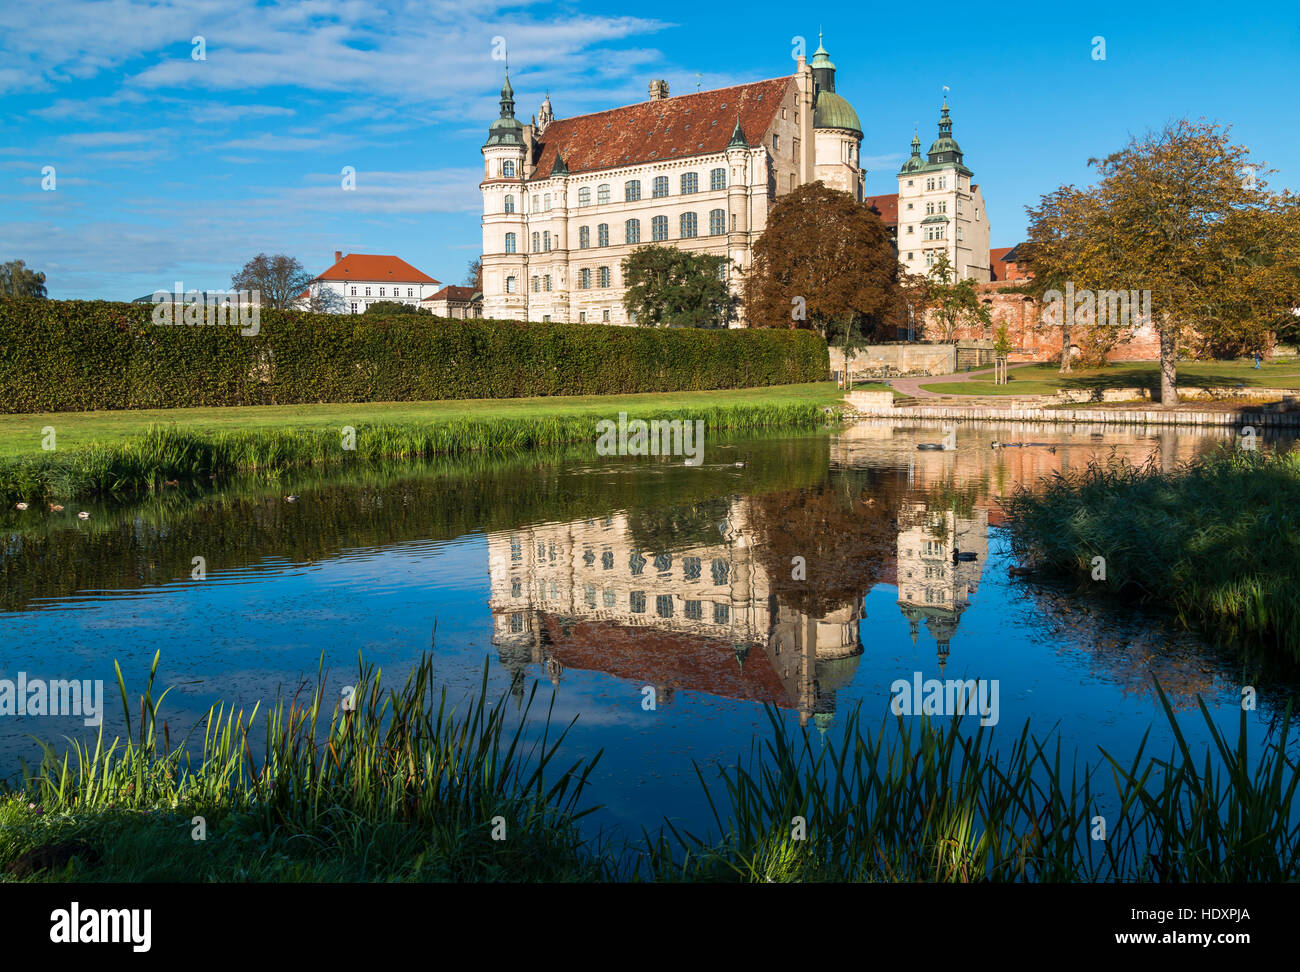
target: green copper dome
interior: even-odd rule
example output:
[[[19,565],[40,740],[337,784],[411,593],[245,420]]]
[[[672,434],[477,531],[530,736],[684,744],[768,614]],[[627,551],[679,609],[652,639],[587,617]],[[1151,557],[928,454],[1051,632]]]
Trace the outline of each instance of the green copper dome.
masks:
[[[832,91],[822,90],[817,95],[814,114],[814,127],[821,129],[841,129],[850,131],[861,137],[862,133],[860,121],[854,109],[843,97]]]
[[[514,116],[514,93],[507,73],[500,97],[500,117],[491,124],[486,145],[523,145],[523,126]]]

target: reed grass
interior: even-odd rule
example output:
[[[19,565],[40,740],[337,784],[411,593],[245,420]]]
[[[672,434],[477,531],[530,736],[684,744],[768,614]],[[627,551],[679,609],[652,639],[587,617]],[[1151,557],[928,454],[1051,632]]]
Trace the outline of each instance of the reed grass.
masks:
[[[1260,753],[1249,750],[1246,712],[1242,712],[1236,744],[1230,743],[1202,702],[1201,711],[1214,744],[1200,754],[1187,742],[1165,693],[1156,686],[1176,743],[1167,759],[1148,754],[1149,732],[1125,763],[1104,751],[1093,766],[1063,758],[1060,745],[1038,741],[1027,723],[1004,751],[994,747],[994,730],[981,727],[969,735],[959,724],[888,718],[875,736],[862,730],[857,709],[850,714],[842,743],[822,743],[807,731],[792,729],[772,710],[769,742],[752,750],[748,764],[722,771],[716,788],[702,777],[718,833],[700,836],[669,823],[656,834],[645,834],[640,864],[653,880],[771,882],[809,881],[990,882],[1198,882],[1293,881],[1300,876],[1300,820],[1296,813],[1297,763],[1285,750],[1290,724],[1290,707]],[[1105,839],[1098,839],[1098,818],[1104,818]],[[804,820],[805,832],[796,835],[795,818]]]
[[[583,797],[599,758],[569,762],[559,755],[570,726],[553,732],[551,707],[537,729],[524,732],[536,685],[514,729],[506,727],[506,707],[487,703],[487,673],[476,695],[457,710],[434,688],[431,659],[425,655],[398,690],[382,690],[380,672],[359,662],[354,709],[327,705],[323,671],[313,691],[248,711],[214,705],[190,738],[174,741],[159,713],[167,693],[154,694],[158,658],[135,705],[118,670],[125,736],[73,744],[61,757],[47,744],[41,764],[0,797],[0,874],[35,851],[58,847],[77,849],[59,868],[25,875],[28,880],[193,881],[417,880],[784,882],[1282,882],[1300,878],[1300,822],[1296,813],[1298,763],[1287,751],[1292,715],[1288,705],[1261,746],[1252,747],[1243,710],[1234,742],[1201,703],[1209,744],[1192,745],[1160,685],[1155,686],[1174,740],[1167,757],[1150,752],[1149,731],[1126,760],[1102,750],[1092,763],[1063,755],[1060,740],[1041,741],[1026,726],[1006,737],[994,728],[887,716],[875,735],[862,729],[859,706],[849,713],[841,737],[822,740],[770,707],[767,739],[713,782],[696,768],[717,832],[700,835],[671,822],[634,844],[582,836]],[[208,820],[209,841],[190,839],[195,815]],[[506,821],[507,840],[491,839],[496,818]]]
[[[433,422],[380,422],[355,424],[355,450],[345,450],[340,428],[282,428],[204,433],[156,425],[140,435],[109,443],[94,443],[77,449],[0,459],[0,498],[7,503],[108,496],[128,496],[158,489],[169,480],[204,484],[243,472],[261,472],[350,463],[475,455],[516,455],[595,441],[598,416],[559,414],[539,417],[478,419],[469,417]],[[638,412],[630,417],[648,420],[702,420],[709,431],[738,431],[771,428],[808,429],[826,424],[827,416],[822,407],[811,403],[760,403]]]
[[[579,805],[598,757],[556,769],[557,753],[569,729],[553,732],[549,710],[539,739],[523,735],[536,686],[512,731],[506,727],[505,707],[487,703],[487,668],[479,692],[457,711],[449,705],[446,690],[434,692],[432,657],[424,655],[400,688],[384,692],[380,671],[359,661],[353,707],[328,702],[323,669],[310,695],[277,700],[265,712],[215,705],[197,725],[194,739],[173,740],[158,711],[168,692],[153,695],[158,656],[137,706],[132,706],[119,668],[117,672],[126,737],[106,740],[102,727],[93,744],[74,741],[61,757],[48,743],[40,767],[27,769],[0,822],[0,861],[53,837],[50,824],[92,822],[92,832],[126,817],[125,831],[138,837],[144,815],[159,814],[176,826],[198,815],[211,820],[216,837],[228,831],[261,837],[257,853],[287,854],[280,874],[315,874],[322,860],[331,863],[326,873],[350,872],[348,879],[385,878],[397,867],[410,877],[427,880],[562,880],[595,874],[594,857],[586,854],[576,824],[593,809]],[[13,827],[14,805],[40,807],[43,826]],[[496,824],[504,824],[506,839],[492,839]]]
[[[1164,473],[1153,460],[1138,466],[1116,456],[1020,488],[1004,502],[1011,545],[1017,556],[1045,572],[1077,578],[1085,590],[1109,593],[1170,608],[1184,626],[1198,628],[1219,642],[1279,649],[1290,662],[1300,660],[1300,454],[1224,450],[1205,455]],[[1093,580],[1094,557],[1105,558],[1105,578]]]

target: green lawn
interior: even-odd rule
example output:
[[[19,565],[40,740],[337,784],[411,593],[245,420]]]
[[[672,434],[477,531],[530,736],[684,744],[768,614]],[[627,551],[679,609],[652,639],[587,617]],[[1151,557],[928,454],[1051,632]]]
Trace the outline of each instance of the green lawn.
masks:
[[[972,376],[968,382],[944,382],[922,385],[920,389],[942,394],[967,395],[1051,395],[1062,389],[1096,389],[1139,387],[1155,390],[1159,387],[1158,362],[1118,362],[1102,369],[1076,370],[1066,375],[1061,374],[1057,365],[1048,363],[1013,366],[1009,369],[1007,385],[994,385],[992,371]],[[1178,384],[1205,387],[1228,388],[1241,384],[1251,387],[1300,388],[1300,360],[1290,357],[1267,361],[1256,371],[1250,359],[1231,361],[1185,361],[1178,364]]]
[[[634,417],[637,411],[721,407],[735,405],[842,404],[843,394],[832,381],[734,390],[603,396],[549,397],[494,400],[455,400],[413,403],[372,403],[165,409],[0,415],[0,458],[41,453],[42,429],[53,425],[59,451],[97,443],[114,443],[139,434],[154,425],[198,431],[251,431],[288,428],[308,429],[378,421],[435,423],[462,418],[486,419],[579,416],[588,414],[613,415],[622,409]]]

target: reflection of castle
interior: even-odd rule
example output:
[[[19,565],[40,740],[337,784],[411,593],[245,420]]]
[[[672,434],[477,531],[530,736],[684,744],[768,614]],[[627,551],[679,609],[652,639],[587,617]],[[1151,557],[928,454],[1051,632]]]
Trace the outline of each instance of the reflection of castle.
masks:
[[[851,681],[862,649],[857,625],[863,615],[861,598],[818,619],[778,604],[764,567],[754,559],[748,500],[735,500],[717,529],[718,541],[667,552],[639,549],[626,516],[529,527],[488,535],[494,643],[521,687],[524,666],[540,663],[557,684],[565,667],[600,671],[657,687],[660,701],[682,688],[800,709],[802,723],[827,724],[835,707],[835,690]]]
[[[912,641],[916,643],[919,625],[922,620],[937,643],[939,667],[942,673],[949,651],[949,645],[963,611],[970,605],[970,596],[976,592],[987,556],[988,512],[981,509],[972,509],[968,517],[953,510],[931,510],[923,503],[914,502],[899,511],[898,555],[898,601],[903,614],[910,621]]]

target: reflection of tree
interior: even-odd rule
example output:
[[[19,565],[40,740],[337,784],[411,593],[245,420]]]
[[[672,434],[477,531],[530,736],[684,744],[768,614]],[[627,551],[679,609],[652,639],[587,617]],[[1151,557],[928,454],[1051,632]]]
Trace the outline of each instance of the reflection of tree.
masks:
[[[1046,643],[1075,646],[1086,651],[1092,671],[1100,679],[1120,687],[1124,693],[1157,701],[1153,678],[1158,680],[1176,709],[1194,708],[1197,694],[1209,700],[1235,688],[1241,681],[1241,671],[1228,656],[1216,653],[1198,641],[1196,637],[1149,613],[1094,596],[1082,597],[1067,585],[1038,582],[1027,585],[1014,585],[1011,597],[1019,593],[1024,612],[1032,617],[1031,626]]]
[[[722,538],[718,524],[726,520],[731,507],[730,498],[717,498],[689,505],[628,510],[627,517],[629,533],[640,549],[656,554],[671,549],[686,546],[704,546],[717,544]]]
[[[873,470],[835,472],[826,486],[758,496],[751,503],[757,558],[769,574],[771,588],[782,604],[814,617],[821,617],[845,605],[857,603],[893,561],[896,550],[896,519],[906,483],[903,473]],[[792,562],[795,557],[806,558],[806,579],[794,579]]]

